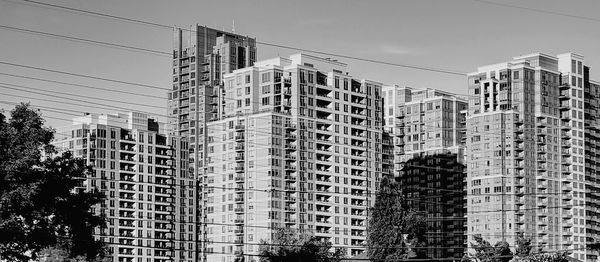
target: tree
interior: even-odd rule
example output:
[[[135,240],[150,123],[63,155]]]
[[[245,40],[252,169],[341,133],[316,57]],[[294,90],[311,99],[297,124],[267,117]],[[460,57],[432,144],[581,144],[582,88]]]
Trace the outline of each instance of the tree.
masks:
[[[554,253],[543,253],[531,254],[525,257],[521,257],[516,259],[515,262],[567,262],[571,261],[568,258],[566,253],[562,252],[558,252]]]
[[[398,182],[384,176],[376,195],[375,203],[372,210],[368,226],[367,247],[367,252],[370,259],[377,260],[388,260],[414,258],[423,258],[426,244],[425,236],[427,225],[424,216],[409,208]]]
[[[298,234],[294,229],[277,229],[274,234],[272,243],[262,240],[259,250],[260,261],[267,262],[307,262],[311,261],[330,262],[338,262],[345,258],[345,250],[340,248],[332,250],[332,246],[330,242],[322,242],[317,237],[305,234]]]
[[[0,260],[15,261],[27,261],[36,259],[39,251],[45,248],[56,246],[65,250],[70,257],[83,256],[90,261],[101,253],[103,244],[93,238],[93,229],[104,225],[104,219],[90,212],[90,207],[100,202],[104,196],[100,193],[74,190],[90,170],[81,159],[75,159],[69,152],[56,156],[56,151],[50,143],[54,135],[54,131],[44,126],[44,121],[38,111],[32,110],[26,103],[15,107],[10,113],[10,119],[0,112]]]
[[[492,258],[494,255],[494,249],[490,243],[482,238],[481,236],[476,235],[474,236],[475,242],[476,243],[472,243],[472,246],[475,251],[474,257],[477,261],[482,262],[493,262]]]
[[[515,256],[520,257],[525,257],[529,255],[530,255],[532,248],[531,243],[531,239],[525,238],[522,233],[517,236],[516,243]]]
[[[475,243],[471,243],[475,253],[473,257],[465,255],[461,261],[464,262],[470,262],[474,261],[481,262],[506,262],[510,261],[519,262],[567,262],[569,261],[566,253],[562,252],[548,253],[540,253],[542,252],[532,253],[531,239],[525,238],[522,234],[518,234],[516,241],[516,245],[514,258],[507,242],[503,241],[497,242],[493,247],[490,243],[479,236],[475,236]]]
[[[505,241],[500,241],[495,244],[494,249],[494,261],[497,262],[506,262],[510,261],[513,257],[513,254],[508,243]]]
[[[37,261],[42,262],[109,262],[111,258],[106,258],[98,257],[92,260],[89,260],[84,256],[71,257],[69,252],[59,246],[49,247],[43,249],[38,252],[38,257]]]
[[[476,261],[483,262],[506,262],[510,261],[513,257],[512,251],[510,250],[509,245],[506,241],[497,242],[493,247],[489,242],[485,240],[481,237],[476,235],[475,238],[476,243],[472,243],[472,246],[475,251],[474,257]]]

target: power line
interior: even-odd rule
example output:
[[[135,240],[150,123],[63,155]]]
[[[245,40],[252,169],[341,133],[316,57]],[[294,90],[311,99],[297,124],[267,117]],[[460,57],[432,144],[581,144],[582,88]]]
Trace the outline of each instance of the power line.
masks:
[[[30,107],[36,109],[40,110],[43,109],[49,112],[51,112],[59,114],[64,114],[74,116],[79,116],[78,114],[68,113],[50,108],[49,107],[39,106],[30,105]],[[12,105],[20,105],[20,103],[16,103],[7,101],[0,101],[0,103]],[[42,116],[45,117],[47,116]]]
[[[130,108],[112,105],[108,105],[101,103],[79,99],[73,98],[67,98],[62,96],[42,93],[28,90],[21,89],[9,86],[3,85],[2,84],[4,83],[0,83],[0,88],[3,88],[11,90],[16,90],[29,93],[46,96],[53,97],[61,99],[66,99],[75,101],[79,102],[90,103],[90,104],[102,106],[104,108],[103,106],[109,106],[113,107],[112,110],[119,109],[127,111],[135,111],[143,113],[151,114],[165,117],[169,117],[168,116],[150,112],[146,111],[138,110]],[[79,97],[87,97],[85,96],[77,95],[75,94],[70,94],[68,95]],[[106,99],[96,98],[95,99],[104,100]],[[62,92],[53,92],[55,93],[59,93],[60,94]]]
[[[208,240],[206,241],[200,241],[209,244],[227,244],[232,245],[255,246],[282,247],[302,247],[302,244],[294,244],[280,243],[282,244],[264,242],[266,243],[247,243],[249,242],[239,243],[227,241],[220,241]],[[412,249],[465,249],[468,247],[466,246],[437,246],[429,247],[431,246],[419,247],[410,247]],[[339,245],[333,244],[330,248],[355,249],[364,249],[368,246],[354,245]],[[408,247],[404,245],[389,245],[387,246],[374,246],[371,248],[384,249],[407,249]],[[164,239],[148,237],[143,237],[140,236],[136,237],[130,237],[128,238],[145,239],[160,241],[169,241],[169,239]],[[563,247],[565,244],[555,244],[551,245],[550,244],[546,245],[529,245],[534,248],[537,247]],[[118,235],[102,235],[102,237],[121,237]],[[115,245],[121,245],[128,246],[127,244],[115,243],[109,243]],[[187,242],[189,241],[176,239],[173,241]],[[515,246],[509,245],[509,247],[517,247]],[[555,252],[554,250],[549,252]],[[179,249],[173,248],[177,250]]]
[[[483,0],[472,0],[472,1],[490,5],[505,7],[516,9],[525,10],[535,12],[560,16],[579,19],[596,22],[600,22],[600,18],[589,17],[583,16],[564,13],[559,12],[555,11],[538,9],[527,7],[514,5],[510,4],[495,2]]]
[[[21,64],[17,64],[5,62],[0,61],[0,64],[3,63],[19,67],[33,68],[37,70],[56,72],[63,74],[72,74],[76,75],[80,77],[89,78],[95,79],[100,77],[88,75],[78,74],[69,72],[61,71],[57,71],[52,69],[36,67]],[[106,78],[102,78],[103,80],[108,81],[120,83],[125,83],[142,87],[147,88],[166,90],[170,89],[153,86],[148,87],[148,85],[132,82],[127,82],[120,80],[110,79]],[[445,129],[458,130],[465,130],[466,128],[439,127],[431,126],[432,128],[441,130]],[[314,118],[308,117],[299,117],[297,118],[313,121],[317,121],[319,120]],[[29,77],[19,75],[0,73],[1,74],[18,77],[29,78]],[[45,79],[35,78],[30,78],[36,80],[54,82],[54,81]],[[237,99],[224,97],[221,99],[233,101],[238,101]],[[116,90],[104,89],[104,90],[112,92],[121,92]],[[60,82],[61,84],[78,85],[66,82]],[[152,113],[151,114],[160,116],[169,117],[169,116]],[[253,104],[260,105],[260,101],[254,101]],[[82,86],[82,87],[99,89],[98,88],[87,86]],[[144,112],[136,109],[124,109],[129,110]],[[533,126],[533,128],[524,128],[527,129],[540,129]],[[118,102],[129,103],[129,101],[120,101]],[[491,129],[488,133],[495,134]],[[250,115],[254,114],[259,112],[255,112],[247,114]],[[21,86],[20,87],[30,88],[32,87]],[[484,131],[478,131],[478,133],[484,133]],[[293,108],[298,109],[298,107],[290,107]],[[140,94],[136,95],[145,96]],[[89,103],[95,103],[94,101]],[[157,108],[157,106],[152,106]],[[92,99],[96,99],[95,97]],[[161,109],[164,107],[160,107]],[[559,129],[558,127],[555,129]]]
[[[126,94],[139,96],[153,98],[161,99],[165,100],[166,96],[157,96],[145,93],[139,92],[129,92],[127,91],[110,89],[99,87],[74,83],[58,81],[54,80],[41,78],[22,75],[12,74],[0,72],[0,75],[2,75],[19,78],[34,80],[47,82],[60,84],[91,89],[100,90],[111,92],[121,93]]]
[[[163,90],[165,91],[170,89],[138,83],[99,77],[90,75],[73,73],[72,72],[60,71],[51,69],[19,64],[0,61],[0,64],[5,64],[18,67],[30,68],[38,70],[70,75],[75,75],[79,77],[94,79],[100,79],[106,81],[118,83],[124,83],[130,85],[138,86],[146,88]],[[60,82],[46,79],[36,78],[19,75],[4,73],[0,73],[0,75],[6,75],[16,77],[31,79],[42,81],[54,82],[62,84],[78,86],[86,88],[98,89],[107,91],[112,92],[117,92],[124,93],[121,91],[114,90],[108,89],[103,89],[95,87],[88,86],[75,84],[67,82]],[[459,130],[466,130],[466,128],[439,127],[431,126],[434,128],[442,130],[444,129]],[[299,117],[297,118],[306,119],[312,121],[318,121],[318,119],[307,117]],[[237,99],[224,97],[221,99],[237,102]],[[525,130],[534,130],[540,128],[534,127],[530,128],[522,128]],[[251,104],[261,105],[261,101],[255,101]],[[149,96],[149,95],[133,93],[134,94],[142,96]],[[496,134],[492,129],[488,133],[492,134]],[[163,97],[151,96],[152,97],[164,99]],[[125,103],[131,103],[128,101],[119,101]],[[126,109],[128,110],[139,111],[135,109]],[[298,107],[290,107],[293,109],[298,109]],[[486,133],[483,131],[478,131],[478,133]],[[250,113],[247,115],[250,115],[258,112]],[[557,131],[561,127],[556,127]],[[162,116],[168,117],[170,116],[163,115]],[[29,86],[24,88],[30,88]],[[162,109],[164,107],[159,107]],[[92,99],[96,99],[95,97]],[[155,115],[155,113],[151,113]]]
[[[88,96],[76,94],[44,89],[27,86],[8,83],[4,82],[0,82],[0,85],[6,85],[1,87],[3,88],[17,90],[25,92],[30,92],[23,89],[18,88],[23,88],[33,90],[45,92],[50,92],[53,94],[41,94],[43,95],[61,94],[62,95],[72,96],[91,99],[96,100],[101,100],[110,102],[121,103],[146,107],[158,108],[157,106],[150,104],[143,103],[139,103],[128,101],[117,100],[105,98]],[[140,111],[137,109],[128,108],[128,110],[137,111],[144,113],[150,113],[148,112]],[[67,99],[73,99],[71,98],[61,97]],[[33,93],[35,94],[39,94],[41,93]],[[161,116],[169,117],[165,115]],[[85,101],[88,102],[90,101]],[[102,104],[105,105],[107,104]],[[164,107],[159,107],[162,108]],[[151,113],[154,114],[156,113]]]
[[[323,55],[332,56],[354,60],[359,61],[406,68],[426,71],[461,76],[466,76],[467,72],[462,72],[416,65],[403,64],[358,57],[344,54],[339,54],[296,47],[287,45],[256,41],[257,44],[260,44],[273,47],[289,49],[304,52],[308,52]],[[150,26],[173,30],[174,26],[167,25],[149,21],[108,14],[81,9],[65,6],[29,0],[23,0],[26,2],[48,7],[86,14],[114,19],[126,22],[130,22],[138,24],[150,25]],[[182,28],[182,30],[193,32],[195,32],[195,30],[186,29]]]
[[[59,96],[46,94],[42,94],[34,92],[33,93],[44,95],[66,99],[66,98]],[[104,104],[92,102],[85,100],[76,100],[82,102],[92,103],[100,105],[106,105]],[[434,169],[441,170],[446,170],[448,169],[443,169],[441,168],[437,167]],[[127,108],[124,109],[127,110],[134,110],[135,112],[135,109]],[[31,88],[25,86],[15,85],[18,86],[27,88]],[[433,167],[424,166],[424,168],[431,168]],[[126,102],[124,101],[114,101],[117,102]],[[413,165],[413,167],[417,167],[419,166]],[[66,94],[68,95],[72,95],[74,94]],[[449,171],[455,171],[453,169]],[[57,101],[52,101],[55,102],[59,102]],[[266,146],[270,146],[268,145],[263,145]],[[30,91],[26,91],[24,92],[28,92]],[[115,100],[111,100],[109,101],[113,101]],[[75,96],[77,96],[77,95],[73,95]],[[20,89],[15,89],[18,90]],[[20,90],[23,91],[25,90]],[[85,97],[87,96],[82,96]],[[87,97],[90,98],[92,97]],[[104,107],[99,107],[102,108]]]
[[[319,51],[285,45],[268,43],[266,42],[257,41],[255,43],[269,46],[294,50],[313,53],[322,55],[333,56],[353,60],[372,63],[387,65],[391,66],[407,68],[446,74],[462,76],[467,76],[467,73],[454,71],[443,69],[439,69],[421,66],[396,63],[377,60],[366,58],[357,57],[343,54],[338,54],[329,52]]]
[[[116,80],[107,78],[88,75],[82,74],[73,73],[64,71],[57,70],[31,66],[24,65],[13,63],[2,61],[0,61],[0,64],[9,65],[11,66],[24,68],[50,72],[79,77],[105,81],[110,82],[129,85],[138,86],[154,89],[163,90],[167,89],[162,87],[157,86],[137,83],[119,80]]]
[[[300,244],[284,244],[262,243],[240,243],[224,241],[208,241],[202,240],[198,242],[209,244],[226,244],[248,246],[303,246]],[[346,258],[341,261],[349,260],[380,261],[390,262],[391,261],[429,261],[452,260],[461,259],[459,258],[425,258],[421,259],[417,258],[401,259],[393,259],[377,260],[357,258]],[[190,251],[190,250],[174,247],[166,247],[146,246],[142,244],[116,243],[106,243],[115,246],[131,247],[154,248],[176,251]],[[581,248],[559,249],[544,251],[530,252],[530,255],[556,253],[580,250],[587,250],[586,246]],[[397,246],[399,247],[374,247],[378,248],[413,249],[431,249],[432,247],[419,247]],[[133,236],[127,238],[144,239],[167,242],[171,239],[163,239],[139,236],[137,237]],[[238,254],[232,253],[207,251],[206,254],[215,254],[236,255]],[[258,254],[247,254],[243,253],[241,256],[272,257]],[[564,247],[564,244],[555,244],[553,245],[542,245],[545,247]],[[121,237],[118,235],[95,235],[98,237]],[[493,258],[509,257],[513,257],[516,255],[498,255]],[[172,241],[185,242],[192,242],[187,240],[175,239]],[[442,248],[465,248],[460,246],[454,247],[441,247]],[[358,248],[364,249],[368,246],[359,246]],[[272,255],[276,257],[287,257],[285,256]],[[531,245],[531,247],[537,247],[537,245]],[[512,248],[516,246],[508,246]],[[336,245],[331,247],[336,248]],[[441,248],[439,247],[433,247],[434,248]],[[341,248],[346,248],[342,246]]]
[[[63,104],[68,104],[81,107],[90,107],[94,108],[110,110],[114,110],[114,108],[102,107],[87,105],[76,104],[68,102],[41,98],[34,98],[26,96],[14,95],[15,94],[0,93],[2,95],[10,96],[28,99],[38,100],[47,102],[51,102]],[[71,120],[68,121],[72,121],[72,118]]]
[[[30,0],[22,0],[25,2],[33,3],[38,5],[52,7],[57,9],[61,9],[71,11],[93,15],[101,17],[105,17],[134,23],[150,25],[163,28],[171,29],[174,27],[166,25],[142,20],[129,18],[97,12],[86,10],[80,9],[64,6],[53,4],[36,1]],[[17,1],[12,3],[18,3]]]
[[[130,51],[138,51],[146,53],[155,54],[165,57],[170,57],[172,53],[155,50],[138,47],[114,43],[88,39],[84,38],[70,36],[51,33],[38,31],[27,29],[10,26],[0,24],[0,28],[19,32],[55,38],[64,39],[77,42],[80,42],[97,45],[109,47],[114,47]]]

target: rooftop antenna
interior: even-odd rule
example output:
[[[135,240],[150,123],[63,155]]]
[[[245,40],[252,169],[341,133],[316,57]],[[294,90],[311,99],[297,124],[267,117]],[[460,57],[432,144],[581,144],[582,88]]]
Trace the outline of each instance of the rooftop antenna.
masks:
[[[232,32],[235,33],[235,20],[232,20]]]

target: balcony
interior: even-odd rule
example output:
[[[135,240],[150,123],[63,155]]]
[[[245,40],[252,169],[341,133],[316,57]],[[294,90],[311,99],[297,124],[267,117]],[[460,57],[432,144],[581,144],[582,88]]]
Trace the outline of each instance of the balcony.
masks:
[[[119,149],[122,151],[135,152],[135,148],[133,147],[125,147],[123,146]]]
[[[516,216],[515,219],[515,223],[518,224],[524,224],[525,222],[524,216]]]
[[[244,151],[244,144],[238,143],[235,147],[235,151]]]
[[[523,143],[518,143],[518,141],[516,145],[515,143],[514,149],[515,147],[515,151],[521,152],[519,151],[524,151],[524,147]]]
[[[285,196],[284,199],[284,201],[289,202],[295,202],[296,200],[296,198],[292,196]]]
[[[544,145],[546,144],[546,140],[545,137],[540,136],[539,138],[538,136],[537,143],[539,145]]]
[[[523,169],[524,167],[524,165],[523,161],[515,161],[515,168],[519,169]]]
[[[525,190],[522,188],[516,188],[515,190],[515,194],[519,196],[521,196],[525,194]]]

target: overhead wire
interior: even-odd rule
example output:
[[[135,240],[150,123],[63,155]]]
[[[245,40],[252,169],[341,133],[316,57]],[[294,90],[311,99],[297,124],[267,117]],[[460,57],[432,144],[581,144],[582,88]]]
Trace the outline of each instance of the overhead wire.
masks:
[[[105,100],[130,104],[142,105],[148,107],[160,108],[162,109],[165,107],[161,107],[153,105],[134,103],[127,101],[108,99],[77,95],[75,94],[67,94],[65,95],[77,96],[84,97],[92,99]],[[446,129],[449,130],[466,130],[466,128],[443,127],[429,126],[433,129],[437,129],[442,130]],[[303,119],[313,121],[319,121],[319,119],[311,117],[294,116],[293,118]],[[11,84],[9,83],[4,83],[2,84],[13,85],[23,88],[34,89],[37,89],[29,86]],[[477,131],[477,133],[481,133],[498,134],[493,130],[488,131]],[[134,108],[123,108],[123,110],[145,112]],[[171,116],[156,113],[146,112],[152,115],[156,115],[165,117],[169,117]],[[233,98],[224,97],[221,99],[233,101],[239,101]],[[263,112],[254,112],[252,113],[245,114],[246,116],[250,116],[254,114],[259,114]],[[540,128],[534,127],[529,128],[522,128],[525,130],[534,130]],[[260,105],[261,101],[253,101],[252,104]],[[19,77],[23,77],[19,75],[10,74],[8,75]],[[298,109],[298,107],[291,106],[290,109]],[[122,80],[107,79],[113,81],[120,81]],[[62,84],[73,84],[66,82],[62,82]],[[117,92],[119,91],[106,90],[104,91]],[[49,70],[46,68],[38,68],[44,70]],[[48,81],[49,80],[37,79],[36,80]],[[555,129],[559,131],[560,127],[557,127]],[[170,90],[165,88],[161,88],[165,90]],[[49,91],[48,89],[43,91]],[[51,93],[49,96],[53,96]],[[409,125],[412,123],[406,123]],[[84,77],[89,77],[87,76],[81,76]],[[0,73],[0,75],[5,73]],[[138,94],[144,96],[146,95]],[[229,117],[234,117],[233,115]],[[138,84],[134,83],[130,83],[133,84]],[[258,117],[259,119],[262,117]]]
[[[462,259],[460,258],[418,258],[396,259],[391,259],[377,260],[366,258],[365,259],[359,258],[345,258],[340,261],[353,261],[357,260],[366,261],[383,261],[387,262],[396,261],[432,261],[449,260]],[[242,246],[303,246],[300,244],[290,244],[258,243],[239,243],[223,241],[205,241],[203,240],[199,242],[211,243],[228,244]],[[185,248],[169,247],[163,247],[149,246],[141,244],[120,243],[114,242],[116,243],[109,243],[116,246],[129,247],[154,248],[177,251],[193,251]],[[530,252],[530,255],[547,254],[565,252],[580,250],[587,250],[587,247],[581,247],[579,248],[566,248],[549,250],[545,250]],[[404,249],[437,249],[430,247],[415,247],[399,246],[392,248]],[[278,255],[269,255],[269,256],[258,254],[252,254],[242,253],[241,256],[270,257],[281,257]],[[132,238],[138,238],[165,242],[169,242],[166,240],[140,236],[138,237],[129,237]],[[211,251],[206,252],[210,254],[238,255],[235,253],[219,252]],[[494,258],[509,257],[514,257],[514,255],[502,255],[494,256]],[[564,247],[564,244],[556,244],[552,245],[547,245],[545,246],[558,247]],[[102,235],[98,237],[111,237],[113,236]],[[537,245],[531,245],[532,249],[538,247]],[[375,247],[378,248],[390,248],[392,247]],[[185,242],[186,240],[178,240],[180,242]],[[450,248],[462,248],[460,247],[447,247]],[[366,246],[362,246],[359,248],[366,248]],[[516,247],[510,245],[507,247]],[[331,246],[334,248],[337,246]]]
[[[157,96],[143,92],[130,92],[118,89],[111,89],[99,87],[68,82],[59,81],[48,79],[28,76],[22,75],[13,74],[2,72],[0,72],[0,75],[2,75],[19,78],[46,82],[77,87],[80,87],[95,90],[100,90],[105,91],[125,94],[145,97],[152,98],[161,99],[165,100],[166,96]]]
[[[439,170],[443,170],[438,167],[435,169]],[[265,146],[272,146],[270,145],[262,145]],[[264,132],[259,132],[262,134],[264,134]],[[89,102],[87,101],[82,101],[85,102]],[[428,166],[427,168],[429,168]]]
[[[278,47],[282,47],[284,46],[280,46]],[[330,53],[326,53],[324,54],[328,54]],[[298,50],[297,48],[296,50]],[[306,51],[306,50],[305,49],[305,51]]]
[[[510,4],[503,2],[496,2],[484,0],[472,0],[472,1],[485,4],[498,6],[505,7],[522,10],[526,10],[528,11],[540,13],[566,17],[580,19],[595,22],[600,22],[600,18],[590,17],[578,15],[576,15],[560,12],[540,9],[522,6]]]
[[[442,170],[438,168],[440,167],[437,168],[435,169]],[[271,146],[269,145],[263,145],[266,146]],[[87,102],[86,100],[85,102]],[[429,168],[428,166],[427,168]],[[263,131],[263,133],[264,133],[264,132]]]
[[[85,43],[109,47],[114,47],[125,50],[132,51],[154,54],[159,55],[163,57],[171,57],[171,52],[166,52],[144,48],[139,47],[120,44],[95,40],[58,34],[45,32],[5,25],[0,24],[0,29],[10,30],[13,31],[43,36],[56,38]]]
[[[444,69],[415,65],[403,64],[358,57],[344,54],[339,54],[296,47],[287,45],[271,43],[262,41],[256,41],[257,44],[274,47],[295,50],[305,52],[309,52],[322,55],[326,55],[349,59],[365,62],[381,64],[391,66],[400,67],[418,70],[422,70],[439,73],[461,76],[466,76],[466,73]],[[72,7],[29,0],[23,0],[27,3],[32,3],[43,6],[75,12],[113,19],[140,24],[148,25],[165,29],[173,30],[176,27],[149,21],[119,16]],[[182,28],[182,30],[193,32],[196,30]],[[14,3],[18,3],[20,2],[8,1]]]

